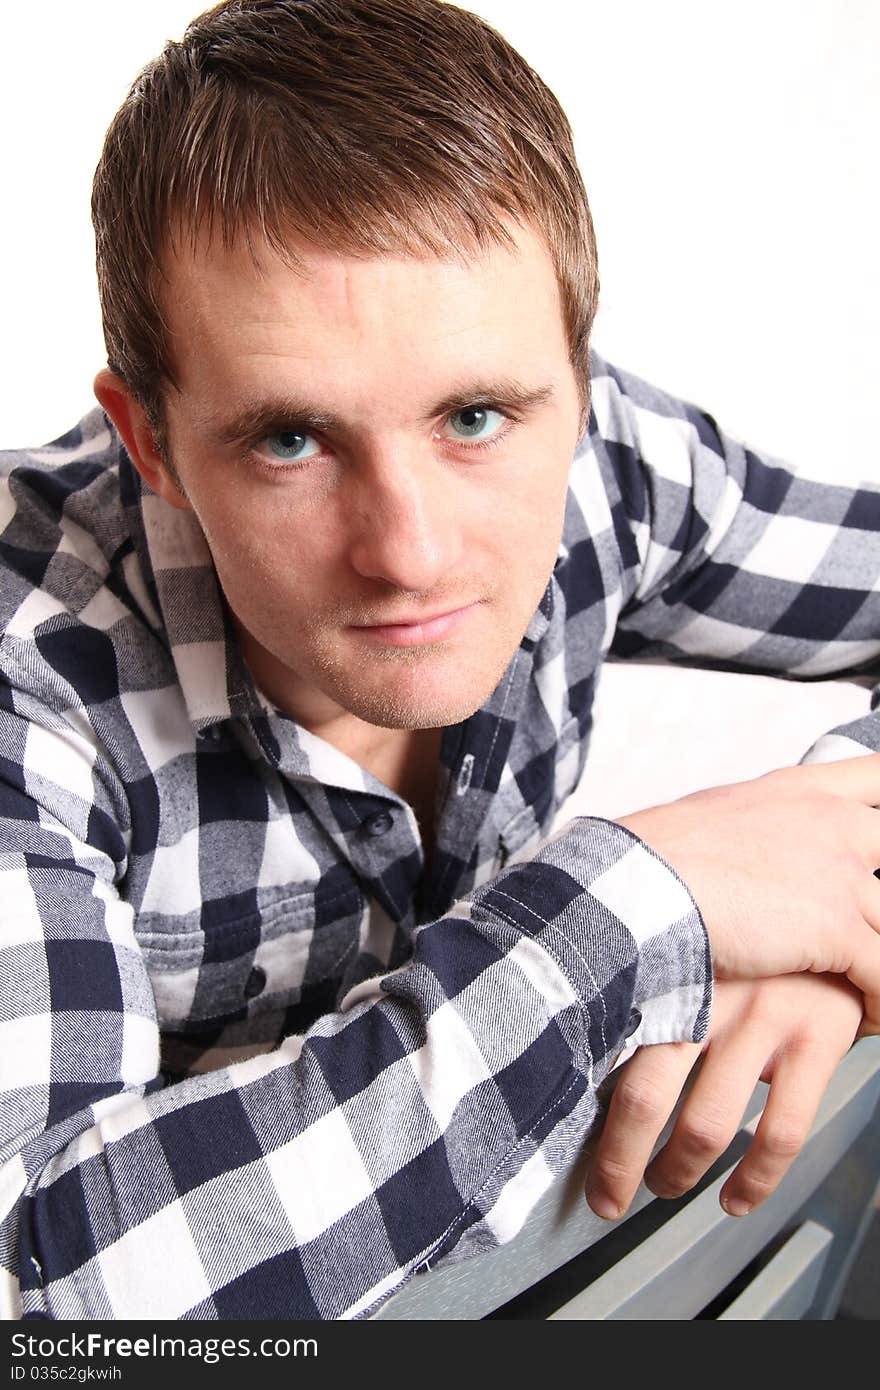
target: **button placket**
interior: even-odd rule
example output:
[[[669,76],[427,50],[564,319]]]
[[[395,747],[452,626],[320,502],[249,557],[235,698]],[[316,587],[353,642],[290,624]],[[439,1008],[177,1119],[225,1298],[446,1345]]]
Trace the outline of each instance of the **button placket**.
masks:
[[[395,922],[402,922],[409,914],[417,876],[413,878],[416,855],[421,859],[421,848],[415,821],[405,804],[374,808],[361,820],[359,829],[351,843],[353,862],[369,898],[374,898]]]

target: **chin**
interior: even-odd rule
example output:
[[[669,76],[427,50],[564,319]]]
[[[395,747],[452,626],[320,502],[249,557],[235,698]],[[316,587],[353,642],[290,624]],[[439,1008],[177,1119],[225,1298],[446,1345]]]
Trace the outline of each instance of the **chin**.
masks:
[[[364,699],[362,695],[345,702],[345,708],[363,722],[382,728],[401,730],[424,730],[448,727],[463,722],[478,710],[484,701],[479,698],[469,701],[447,699],[443,700],[419,700],[395,698],[393,692],[387,692],[370,699]]]
[[[505,667],[496,675],[488,676],[481,681],[477,676],[466,682],[454,674],[448,675],[445,681],[436,679],[425,681],[395,678],[391,671],[371,689],[365,689],[363,684],[335,692],[334,697],[349,712],[366,723],[389,729],[414,730],[444,728],[463,722],[476,712],[488,699]]]

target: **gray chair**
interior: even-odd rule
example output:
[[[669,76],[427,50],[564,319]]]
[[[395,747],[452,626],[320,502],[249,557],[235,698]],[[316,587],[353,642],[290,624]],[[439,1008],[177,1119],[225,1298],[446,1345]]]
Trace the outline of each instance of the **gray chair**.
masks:
[[[843,1059],[824,1098],[807,1144],[775,1194],[745,1219],[727,1218],[717,1200],[724,1178],[745,1148],[759,1116],[768,1087],[757,1086],[736,1140],[691,1195],[674,1202],[658,1201],[642,1186],[627,1218],[610,1227],[594,1216],[583,1199],[584,1157],[544,1195],[519,1236],[506,1246],[464,1263],[419,1274],[376,1313],[378,1319],[448,1320],[493,1318],[686,1320],[691,1319],[829,1319],[835,1316],[849,1272],[871,1218],[880,1179],[880,1037],[859,1041]]]

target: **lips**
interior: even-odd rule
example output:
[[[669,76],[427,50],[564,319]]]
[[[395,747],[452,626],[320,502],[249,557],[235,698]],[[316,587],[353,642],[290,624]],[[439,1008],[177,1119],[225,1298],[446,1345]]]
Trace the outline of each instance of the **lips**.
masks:
[[[476,602],[458,608],[431,615],[414,615],[410,618],[389,623],[353,626],[351,630],[369,641],[386,646],[408,647],[431,644],[444,640],[469,619],[477,610],[480,603]]]

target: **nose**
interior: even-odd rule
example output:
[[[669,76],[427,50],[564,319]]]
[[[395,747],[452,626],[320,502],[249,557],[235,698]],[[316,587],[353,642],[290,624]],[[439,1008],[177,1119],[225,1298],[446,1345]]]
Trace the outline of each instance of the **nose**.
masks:
[[[450,575],[460,563],[464,554],[462,480],[453,467],[416,449],[385,448],[363,461],[357,469],[351,509],[349,558],[353,568],[363,577],[384,582],[408,593],[427,593]]]

